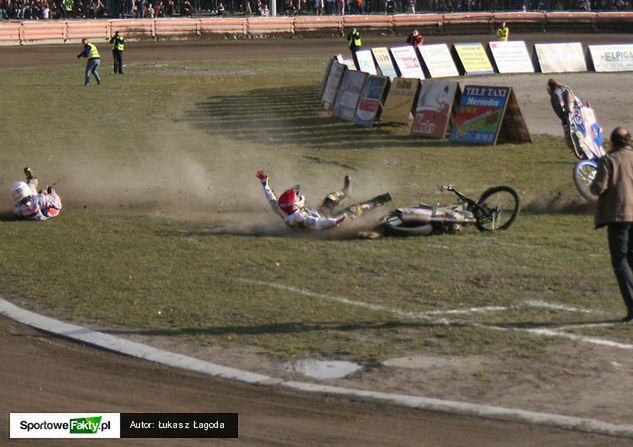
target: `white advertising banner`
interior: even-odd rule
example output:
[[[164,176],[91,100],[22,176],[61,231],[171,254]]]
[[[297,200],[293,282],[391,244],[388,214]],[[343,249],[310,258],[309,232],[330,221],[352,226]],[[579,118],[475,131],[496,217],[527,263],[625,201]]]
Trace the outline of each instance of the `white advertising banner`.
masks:
[[[337,60],[339,63],[344,65],[350,70],[356,70],[356,67],[354,61],[350,58],[346,58],[342,55],[340,54],[336,56]]]
[[[429,72],[431,78],[452,77],[458,77],[459,73],[447,44],[431,44],[417,47],[421,57]]]
[[[378,75],[375,64],[371,50],[358,50],[356,53],[357,60],[359,64],[360,71],[373,75]]]
[[[586,63],[582,46],[578,41],[573,43],[537,44],[534,45],[542,73],[582,72],[587,71]]]
[[[526,46],[525,41],[492,41],[488,44],[499,73],[533,73],[535,70]]]
[[[608,72],[633,71],[633,44],[616,44],[612,45],[590,45],[588,46],[593,63],[596,72]]]
[[[372,51],[373,55],[380,70],[380,74],[383,76],[393,78],[397,77],[397,73],[393,65],[389,51],[385,46],[380,48],[373,48]]]
[[[424,75],[421,64],[414,47],[412,45],[404,46],[389,48],[398,69],[400,73],[400,77],[409,78],[424,79]]]

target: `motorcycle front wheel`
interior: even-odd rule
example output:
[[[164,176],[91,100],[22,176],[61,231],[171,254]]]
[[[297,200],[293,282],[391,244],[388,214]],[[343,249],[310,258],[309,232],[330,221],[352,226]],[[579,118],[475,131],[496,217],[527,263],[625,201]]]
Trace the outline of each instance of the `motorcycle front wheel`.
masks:
[[[475,225],[479,231],[491,231],[504,230],[510,227],[514,222],[519,212],[520,200],[517,191],[510,187],[506,186],[498,186],[490,188],[483,193],[477,203],[478,206],[474,213],[476,220]]]
[[[598,198],[596,195],[592,194],[589,188],[595,177],[597,172],[598,166],[597,162],[593,160],[582,160],[575,165],[573,173],[573,179],[576,187],[581,196],[591,203],[595,203]]]

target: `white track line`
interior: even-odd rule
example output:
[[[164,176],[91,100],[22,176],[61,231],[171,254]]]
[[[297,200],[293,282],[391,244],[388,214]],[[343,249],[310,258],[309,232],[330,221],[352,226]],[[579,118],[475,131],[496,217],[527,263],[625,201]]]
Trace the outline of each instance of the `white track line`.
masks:
[[[590,309],[586,309],[566,306],[561,304],[557,304],[549,303],[543,301],[537,300],[528,300],[522,304],[529,307],[546,308],[556,310],[561,310],[570,312],[587,313],[603,313]]]
[[[389,313],[401,317],[416,319],[431,320],[430,316],[424,313],[416,312],[410,312],[389,308],[383,306],[350,299],[343,297],[312,292],[304,289],[284,285],[276,283],[272,283],[255,280],[240,279],[239,281],[244,283],[263,286],[276,289],[289,291],[302,295],[326,300],[377,311]]]
[[[271,386],[275,385],[304,392],[342,396],[349,398],[360,398],[376,402],[460,415],[481,417],[548,426],[569,430],[633,438],[633,424],[615,424],[599,420],[501,407],[398,394],[385,393],[277,379],[264,375],[227,367],[155,348],[82,327],[52,319],[18,307],[0,298],[0,313],[19,322],[51,333],[112,351],[170,366],[202,373],[208,375],[254,384]]]
[[[333,301],[377,311],[380,311],[407,318],[418,319],[448,326],[455,324],[479,328],[502,331],[527,332],[538,336],[557,337],[597,345],[629,350],[633,349],[633,345],[611,341],[595,337],[582,336],[563,332],[566,330],[583,327],[583,325],[561,325],[555,329],[506,327],[468,322],[451,322],[445,319],[433,319],[434,312],[406,312],[395,309],[338,296],[328,295],[286,285],[255,280],[239,279],[240,282],[293,292],[301,295]],[[584,310],[558,305],[551,305],[560,310],[579,311]],[[602,323],[600,324],[587,324],[586,327],[611,326],[619,323]],[[446,311],[443,313],[467,313],[469,309],[463,310]],[[528,305],[535,306],[539,305],[540,301],[535,301]],[[485,308],[472,308],[481,310]],[[497,310],[504,308],[493,308]]]

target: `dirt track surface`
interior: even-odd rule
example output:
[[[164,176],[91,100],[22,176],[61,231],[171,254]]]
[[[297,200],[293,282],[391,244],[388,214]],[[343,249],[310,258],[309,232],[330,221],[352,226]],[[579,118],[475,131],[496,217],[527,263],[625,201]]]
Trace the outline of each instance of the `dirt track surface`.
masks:
[[[554,445],[558,447],[573,446],[618,446],[631,445],[628,440],[495,421],[436,414],[363,402],[351,402],[327,397],[305,396],[259,387],[230,383],[129,358],[77,344],[40,332],[0,317],[0,428],[0,444],[4,446],[59,446],[73,441],[45,440],[8,440],[8,417],[10,412],[80,412],[84,411],[115,412],[239,412],[239,445],[312,446],[336,445],[395,446],[516,446]],[[90,445],[136,445],[177,446],[202,445],[235,445],[235,440],[171,440],[167,439],[121,440],[90,441]]]
[[[310,396],[302,396],[260,387],[243,386],[153,365],[64,341],[0,318],[0,445],[60,445],[60,441],[8,442],[8,412],[62,412],[79,411],[128,412],[142,411],[163,412],[240,412],[240,445],[335,445],[532,446],[537,445],[580,446],[631,445],[632,441],[507,423],[434,414],[400,408]],[[324,57],[346,52],[344,39],[276,40],[169,42],[142,42],[128,44],[127,61],[134,63],[151,63],[176,60],[241,58],[246,59],[271,58],[283,53],[283,58]],[[599,118],[606,131],[619,124],[630,126],[631,114],[622,112],[630,103],[630,74],[603,75],[600,82],[594,73],[554,76],[580,90],[582,98],[592,98]],[[509,76],[501,82],[499,78],[472,78],[473,82],[515,86],[521,107],[532,132],[560,134],[560,129],[551,112],[543,113],[542,106],[546,75]],[[40,67],[53,64],[74,64],[79,47],[74,45],[0,47],[0,68]],[[513,35],[513,39],[525,38],[529,44],[539,41],[574,41],[579,35]],[[426,42],[487,41],[493,36],[430,36]],[[581,35],[585,43],[633,41],[629,36],[615,35]],[[365,46],[393,45],[402,42],[402,38],[372,36],[365,39]],[[134,441],[133,445],[195,445],[209,442],[149,440]],[[107,445],[132,445],[121,441],[108,441]],[[109,55],[103,43],[103,57],[109,64]],[[627,387],[613,386],[615,394]]]

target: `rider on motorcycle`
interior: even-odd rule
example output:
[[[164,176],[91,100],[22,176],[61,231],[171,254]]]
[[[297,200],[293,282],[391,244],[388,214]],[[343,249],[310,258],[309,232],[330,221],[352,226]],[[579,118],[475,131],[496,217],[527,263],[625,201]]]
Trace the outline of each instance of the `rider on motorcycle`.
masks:
[[[583,107],[582,101],[576,96],[568,86],[559,83],[553,79],[549,79],[547,83],[547,91],[549,94],[552,107],[554,111],[561,121],[561,124],[563,128],[566,143],[570,149],[573,149],[573,143],[570,134],[570,118],[573,113],[575,107]]]
[[[547,91],[549,94],[552,107],[554,111],[560,119],[563,126],[569,126],[569,117],[573,110],[575,104],[582,106],[582,102],[577,98],[569,87],[559,83],[553,79],[549,79],[547,83]]]
[[[54,217],[58,215],[62,207],[61,199],[50,185],[47,189],[37,192],[38,180],[33,174],[30,168],[27,167],[23,169],[26,176],[26,182],[22,181],[18,181],[13,184],[10,190],[14,203],[14,214],[25,219],[43,221]]]
[[[327,194],[317,210],[305,206],[305,198],[301,193],[300,184],[283,192],[278,198],[269,185],[269,176],[261,170],[256,173],[257,178],[261,181],[267,199],[272,208],[284,221],[291,228],[308,228],[316,230],[321,230],[333,227],[343,222],[346,218],[353,219],[391,200],[391,195],[387,193],[366,201],[355,204],[335,214],[335,209],[343,199],[351,197],[351,180],[350,176],[345,176],[343,189]]]

